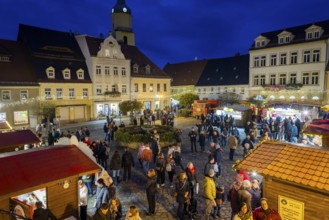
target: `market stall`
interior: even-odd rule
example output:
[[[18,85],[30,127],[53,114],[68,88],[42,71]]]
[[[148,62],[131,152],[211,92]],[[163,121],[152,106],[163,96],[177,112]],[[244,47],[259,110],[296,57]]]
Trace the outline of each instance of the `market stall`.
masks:
[[[0,133],[0,153],[10,152],[13,151],[24,150],[29,149],[36,145],[40,144],[40,139],[30,130],[18,130],[16,131],[12,131],[4,132]]]
[[[235,122],[236,126],[240,127],[244,127],[247,122],[251,120],[252,111],[253,110],[249,108],[241,105],[230,105],[232,106],[223,107],[222,109],[216,110],[216,114],[219,115],[223,114],[225,115],[232,116],[235,120]]]
[[[262,187],[263,196],[268,199],[269,206],[277,210],[283,219],[298,220],[312,220],[329,219],[328,206],[329,191],[328,172],[329,166],[328,162],[329,158],[329,151],[324,148],[301,145],[296,145],[280,142],[268,141],[262,143],[251,152],[241,161],[237,161],[232,167],[237,170],[242,170],[259,175],[263,176],[263,189]]]
[[[4,210],[0,214],[0,219],[11,219],[8,213],[13,212],[27,218],[32,218],[36,201],[41,201],[44,207],[50,209],[58,219],[65,219],[71,217],[78,219],[78,178],[87,174],[93,174],[98,172],[102,169],[78,148],[72,144],[67,146],[56,146],[33,149],[26,151],[13,152],[2,154],[0,158],[1,181],[0,182],[0,210]]]
[[[321,147],[329,147],[329,120],[314,119],[311,123],[306,124],[302,130],[303,139],[302,140],[303,143],[309,145]]]

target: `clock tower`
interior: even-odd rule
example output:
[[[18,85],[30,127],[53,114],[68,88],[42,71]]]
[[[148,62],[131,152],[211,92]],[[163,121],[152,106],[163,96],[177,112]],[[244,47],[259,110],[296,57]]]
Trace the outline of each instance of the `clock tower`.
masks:
[[[112,8],[112,33],[114,37],[115,37],[117,41],[121,41],[128,45],[135,46],[135,43],[134,34],[132,30],[132,17],[130,8],[126,5],[125,0],[117,0],[117,1],[116,5]]]

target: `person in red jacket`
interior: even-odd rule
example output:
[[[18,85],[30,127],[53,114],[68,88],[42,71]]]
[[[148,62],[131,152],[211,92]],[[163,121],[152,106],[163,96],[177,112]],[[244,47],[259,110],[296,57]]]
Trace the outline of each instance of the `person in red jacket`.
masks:
[[[259,201],[261,202],[261,206],[257,208],[253,211],[253,219],[256,220],[282,220],[280,214],[275,210],[271,208],[269,208],[268,202],[266,198],[263,198]]]

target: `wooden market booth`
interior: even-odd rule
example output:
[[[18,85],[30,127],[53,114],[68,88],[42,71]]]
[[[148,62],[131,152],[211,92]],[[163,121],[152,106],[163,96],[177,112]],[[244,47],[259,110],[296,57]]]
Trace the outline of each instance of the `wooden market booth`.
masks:
[[[218,110],[216,110],[216,114],[221,115],[222,113],[225,115],[231,116],[235,119],[235,123],[237,127],[245,127],[246,123],[251,120],[252,113],[252,109],[248,107],[241,105],[229,105],[227,106],[222,108]]]
[[[302,130],[303,138],[303,143],[322,147],[329,147],[329,120],[315,119],[310,123],[306,124]]]
[[[13,151],[19,150],[23,150],[25,149],[27,145],[31,145],[38,144],[41,142],[39,138],[30,130],[26,129],[28,130],[16,130],[5,132],[0,133],[0,153],[10,152]]]
[[[302,145],[295,145],[287,143],[266,141],[257,147],[242,160],[233,165],[233,168],[237,170],[244,170],[250,172],[255,172],[263,177],[263,196],[267,198],[270,206],[271,207],[278,210],[283,220],[287,219],[312,220],[329,219],[328,205],[329,201],[329,148],[319,148]]]
[[[32,219],[35,201],[41,201],[45,207],[50,209],[58,219],[63,219],[71,217],[78,219],[78,178],[83,175],[99,172],[102,169],[75,145],[69,145],[67,146],[57,146],[38,148],[27,151],[20,151],[0,154],[0,172],[1,176],[0,187],[0,210],[4,210],[4,212],[0,212],[0,220],[10,219],[10,216],[5,212],[12,211],[28,218]]]

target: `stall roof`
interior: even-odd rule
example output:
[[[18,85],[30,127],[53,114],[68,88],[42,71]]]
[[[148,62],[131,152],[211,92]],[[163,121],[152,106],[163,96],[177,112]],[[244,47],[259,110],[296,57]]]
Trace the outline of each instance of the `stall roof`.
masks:
[[[12,130],[12,129],[8,122],[4,120],[0,120],[0,131],[7,131]]]
[[[8,132],[0,133],[0,148],[11,147],[17,146],[21,146],[26,144],[30,144],[39,143],[40,141],[40,139],[30,130],[19,130],[15,131],[12,131]]]
[[[316,119],[311,122],[312,123],[307,124],[305,128],[303,129],[303,133],[307,133],[323,135],[329,135],[329,120]]]
[[[261,175],[274,177],[286,181],[322,190],[329,192],[329,150],[322,148],[317,148],[299,145],[294,145],[286,143],[267,141],[269,142],[264,142],[255,149],[240,162],[239,161],[233,165],[233,168],[239,170],[254,171]]]
[[[27,151],[21,151],[2,154],[0,156],[0,172],[1,176],[0,187],[0,196],[42,184],[76,175],[85,173],[98,172],[101,168],[74,145],[70,145],[68,146],[57,146],[38,148]]]

